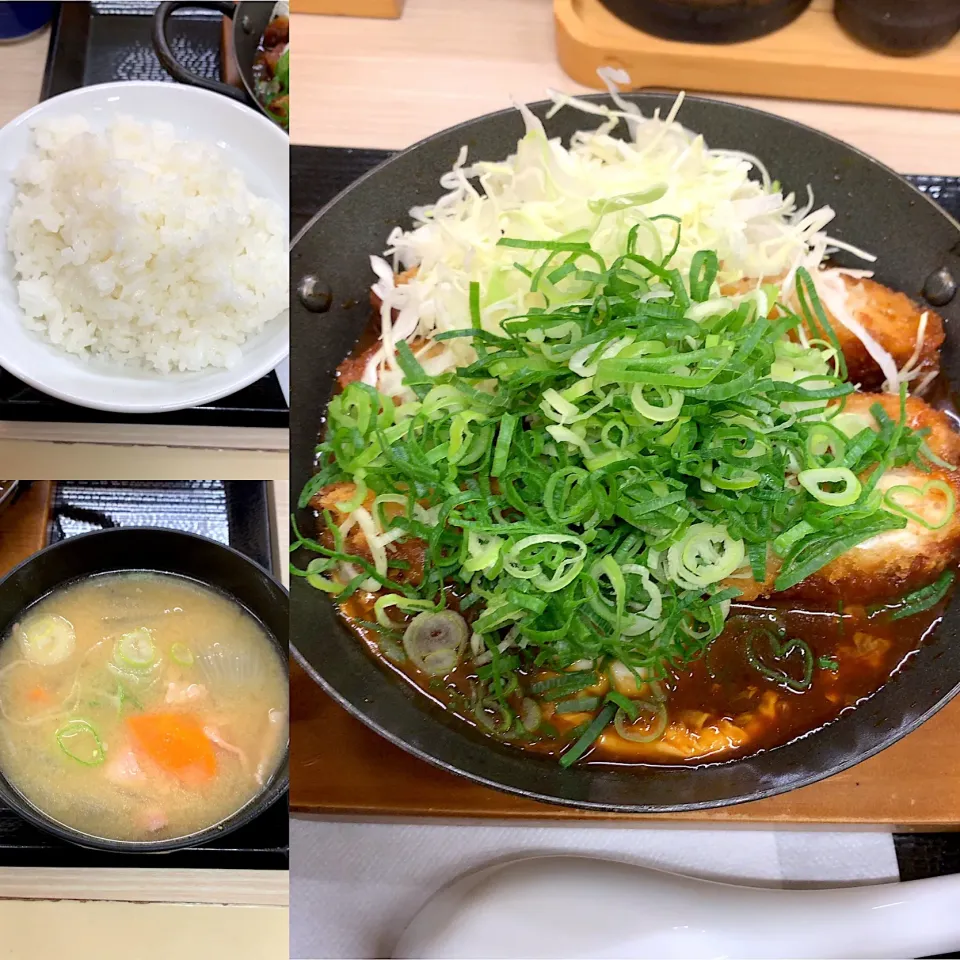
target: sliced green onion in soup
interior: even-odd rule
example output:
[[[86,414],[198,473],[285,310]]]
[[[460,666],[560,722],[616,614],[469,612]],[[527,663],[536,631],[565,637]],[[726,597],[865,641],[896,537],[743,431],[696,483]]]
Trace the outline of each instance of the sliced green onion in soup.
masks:
[[[403,647],[407,655],[416,667],[430,676],[445,676],[454,670],[467,643],[469,632],[465,619],[449,609],[437,612],[424,612],[417,615],[407,627],[403,637]]]
[[[146,670],[155,665],[158,659],[157,650],[150,631],[146,627],[141,627],[122,635],[116,642],[114,654],[115,660],[119,666],[136,670]]]
[[[902,599],[902,606],[891,615],[892,620],[902,619],[930,609],[942,600],[955,579],[955,571],[945,571],[934,583],[909,594]]]
[[[488,697],[480,701],[475,705],[473,713],[479,724],[488,731],[504,736],[512,729],[513,717],[509,710],[494,697]]]
[[[86,766],[96,766],[104,762],[105,752],[103,745],[96,731],[90,723],[81,719],[73,719],[58,729],[55,736],[58,744],[63,752],[72,759]]]
[[[663,701],[635,700],[631,701],[639,716],[633,721],[623,708],[618,709],[614,719],[614,726],[619,736],[628,741],[638,743],[648,743],[658,740],[666,730],[667,722],[667,709]]]
[[[555,712],[558,714],[570,713],[591,712],[599,708],[601,702],[599,697],[593,696],[574,698],[558,702],[555,707]]]
[[[531,733],[541,726],[542,714],[539,704],[533,699],[529,697],[525,697],[522,701],[521,706],[520,717],[522,725],[525,731]]]
[[[25,658],[42,666],[52,666],[67,660],[74,652],[76,645],[76,637],[73,625],[65,618],[55,615],[47,615],[28,619],[19,627],[19,642]]]
[[[194,657],[192,652],[189,647],[182,643],[173,643],[170,649],[170,655],[172,660],[176,663],[182,666],[191,666],[194,662]]]

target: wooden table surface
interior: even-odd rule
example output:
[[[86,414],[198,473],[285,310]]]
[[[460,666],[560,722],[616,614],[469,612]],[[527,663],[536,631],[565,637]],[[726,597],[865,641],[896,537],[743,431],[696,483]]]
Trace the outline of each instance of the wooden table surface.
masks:
[[[367,20],[356,18],[295,15],[292,22],[294,99],[291,132],[292,141],[299,144],[397,149],[456,123],[509,105],[512,98],[523,101],[542,99],[548,87],[569,92],[587,92],[564,75],[556,59],[551,0],[408,0],[400,20]],[[851,143],[903,173],[960,175],[960,114],[755,98],[728,98],[806,123]]]

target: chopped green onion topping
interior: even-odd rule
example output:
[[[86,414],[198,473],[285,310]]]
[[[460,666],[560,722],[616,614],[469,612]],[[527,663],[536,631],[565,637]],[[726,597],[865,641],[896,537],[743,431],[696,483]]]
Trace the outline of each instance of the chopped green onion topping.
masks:
[[[722,631],[730,602],[750,580],[765,581],[769,556],[781,558],[774,589],[791,588],[861,542],[918,518],[899,487],[883,493],[875,487],[886,470],[931,458],[923,436],[907,424],[904,389],[897,420],[875,404],[870,417],[842,413],[842,399],[853,392],[835,334],[807,270],[797,270],[798,314],[781,304],[776,320],[767,316],[777,288],[727,298],[716,288],[720,257],[711,249],[697,252],[683,273],[669,263],[677,247],[663,255],[657,229],[638,209],[646,194],[604,200],[593,212],[604,219],[628,208],[638,220],[619,254],[599,253],[580,232],[555,241],[504,236],[498,244],[516,251],[519,280],[530,292],[493,327],[488,321],[490,305],[502,303],[503,276],[469,283],[464,327],[435,337],[467,351],[456,368],[428,375],[404,341],[395,350],[404,384],[387,393],[353,382],[329,403],[326,434],[317,449],[318,472],[301,494],[301,505],[331,483],[353,483],[335,519],[327,512],[324,543],[297,535],[293,547],[316,554],[298,575],[342,604],[361,589],[377,592],[376,619],[382,631],[402,628],[387,609],[407,615],[440,609],[448,589],[475,610],[470,627],[484,658],[476,677],[484,722],[520,735],[534,728],[522,695],[556,702],[561,713],[595,701],[596,716],[560,761],[567,766],[583,754],[619,710],[631,722],[639,706],[585,694],[614,661],[651,683],[699,657]],[[751,646],[751,663],[769,679],[797,692],[810,686],[814,656],[804,643]],[[393,543],[422,544],[423,570],[415,579]],[[352,526],[363,531],[370,554],[351,553]],[[375,504],[398,504],[395,517],[364,507],[372,493]],[[518,692],[519,675],[555,674]],[[923,491],[948,496],[936,480]],[[789,338],[800,327],[807,331],[801,344]]]
[[[934,583],[907,595],[903,598],[901,607],[891,614],[890,619],[895,620],[902,619],[925,611],[937,605],[944,597],[955,579],[955,571],[945,571]]]

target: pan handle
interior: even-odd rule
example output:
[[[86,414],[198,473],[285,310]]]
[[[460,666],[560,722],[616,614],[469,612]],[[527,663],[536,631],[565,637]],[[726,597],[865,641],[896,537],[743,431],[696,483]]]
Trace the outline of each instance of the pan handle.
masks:
[[[154,14],[152,34],[153,46],[162,65],[173,78],[182,83],[195,86],[231,97],[242,102],[248,102],[245,92],[231,85],[203,77],[185,68],[177,59],[168,41],[167,30],[170,18],[180,8],[198,8],[218,10],[225,16],[232,19],[237,9],[237,4],[224,0],[168,0],[159,4]]]

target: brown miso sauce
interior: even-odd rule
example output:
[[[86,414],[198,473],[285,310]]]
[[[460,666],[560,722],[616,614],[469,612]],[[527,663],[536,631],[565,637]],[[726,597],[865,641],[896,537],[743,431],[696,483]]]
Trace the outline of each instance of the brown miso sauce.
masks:
[[[864,607],[853,607],[843,612],[800,609],[788,604],[735,605],[724,631],[700,659],[676,669],[662,684],[667,696],[668,726],[674,722],[698,731],[703,742],[693,756],[673,755],[664,742],[640,743],[624,740],[610,726],[582,762],[606,764],[698,764],[727,761],[777,747],[822,728],[879,690],[893,674],[902,669],[940,622],[945,604],[911,617],[893,621],[884,610],[870,615]],[[386,655],[378,633],[357,621],[373,621],[374,594],[356,595],[341,609],[346,621],[376,658],[467,723],[498,739],[495,732],[479,721],[468,705],[476,688],[476,672],[470,665],[462,665],[445,678],[429,678],[408,663]],[[794,691],[760,673],[747,659],[743,641],[750,627],[760,625],[783,630],[783,649],[793,637],[808,643],[814,662],[811,685],[801,693]],[[565,735],[593,714],[571,714],[549,718],[560,736],[503,741],[510,745],[541,754],[560,754],[574,738]],[[796,651],[785,659],[769,661],[788,676],[802,676],[801,655]],[[521,690],[510,698],[511,706],[518,710],[524,689],[533,677],[521,674]],[[824,668],[816,663],[822,657],[836,662],[836,670]],[[761,651],[761,659],[767,659],[770,650]]]
[[[734,759],[779,746],[822,728],[875,693],[906,663],[940,622],[943,605],[908,618],[893,620],[883,611],[870,616],[864,607],[854,607],[843,612],[800,609],[789,603],[768,603],[764,605],[734,605],[726,628],[701,658],[675,671],[668,683],[668,717],[698,720],[697,714],[708,713],[707,724],[721,727],[717,748],[689,758],[676,758],[676,763],[695,763]],[[810,687],[799,693],[761,674],[750,664],[744,649],[743,638],[750,623],[783,628],[783,649],[793,637],[804,641],[811,650],[814,665]],[[589,759],[594,762],[625,763],[650,761],[654,755],[647,744],[634,744],[607,732]],[[770,662],[789,676],[801,676],[800,654],[796,651],[787,658]],[[723,738],[723,721],[748,733],[743,743]],[[836,670],[821,668],[817,662],[821,658],[836,661]],[[658,755],[655,762],[670,762],[669,758]]]

